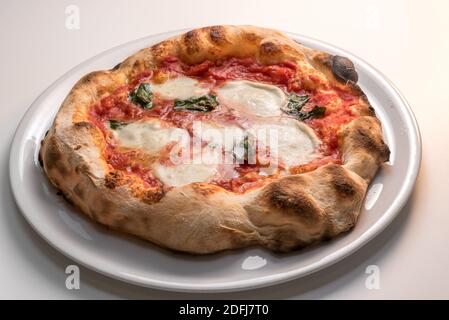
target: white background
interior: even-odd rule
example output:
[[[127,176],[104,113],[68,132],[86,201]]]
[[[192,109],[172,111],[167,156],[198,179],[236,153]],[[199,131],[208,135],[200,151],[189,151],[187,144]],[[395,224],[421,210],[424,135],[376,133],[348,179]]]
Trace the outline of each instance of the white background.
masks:
[[[413,1],[355,1],[209,0],[175,1],[171,0],[113,1],[2,1],[0,7],[0,226],[0,298],[243,298],[321,298],[330,299],[449,298],[449,100],[449,0]],[[190,28],[214,24],[251,24],[299,33],[331,43],[362,57],[390,78],[407,98],[416,115],[423,138],[423,162],[415,191],[407,205],[390,227],[358,252],[333,266],[305,278],[277,286],[244,292],[208,295],[173,293],[141,288],[116,281],[81,267],[81,289],[69,291],[65,286],[65,267],[73,263],[46,244],[26,223],[12,199],[8,174],[9,148],[14,131],[27,108],[40,93],[61,75],[84,60],[110,48],[140,37],[176,29]],[[372,263],[380,268],[380,290],[368,290],[365,286],[365,268]],[[65,8],[72,3],[80,8],[80,30],[67,30]]]

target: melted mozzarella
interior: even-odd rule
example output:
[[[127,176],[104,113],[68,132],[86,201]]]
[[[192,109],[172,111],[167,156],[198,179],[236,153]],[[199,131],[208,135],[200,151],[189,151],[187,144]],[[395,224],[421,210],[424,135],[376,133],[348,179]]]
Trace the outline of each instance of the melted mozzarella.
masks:
[[[220,99],[236,108],[241,108],[242,111],[259,116],[265,117],[281,115],[281,109],[287,102],[286,96],[282,90],[275,86],[266,84],[243,80],[237,81],[230,81],[218,89],[217,92]]]
[[[308,163],[316,157],[315,151],[320,142],[313,131],[313,130],[303,123],[293,119],[285,119],[275,124],[259,124],[255,125],[252,131],[263,144],[270,147],[270,152],[288,167]]]
[[[171,186],[180,186],[195,182],[206,182],[217,176],[219,167],[227,161],[233,162],[232,151],[235,146],[241,143],[244,138],[244,133],[242,129],[234,126],[224,126],[208,123],[202,123],[200,128],[194,125],[193,130],[194,135],[199,139],[198,150],[193,145],[192,158],[174,166],[162,164],[158,162],[154,164],[153,169],[154,175],[165,184]],[[230,159],[223,157],[223,150],[227,152],[231,155]],[[236,172],[229,172],[230,178],[235,176]]]
[[[195,182],[206,182],[212,179],[218,173],[218,163],[209,157],[214,157],[213,149],[205,148],[202,151],[202,155],[193,155],[193,159],[190,159],[183,163],[173,166],[167,166],[158,162],[154,164],[153,168],[155,176],[165,184],[169,186],[180,186]]]
[[[225,126],[215,125],[208,123],[202,123],[201,128],[200,136],[202,141],[207,142],[209,147],[215,148],[220,147],[226,151],[232,151],[235,146],[237,146],[244,140],[245,136],[244,130],[236,126]]]
[[[196,164],[182,164],[174,166],[165,166],[157,162],[153,168],[155,176],[165,184],[169,186],[180,186],[195,182],[204,182],[210,180],[217,172],[216,167],[208,165]]]
[[[227,154],[235,155],[235,151],[248,133],[255,137],[265,145],[270,146],[270,153],[288,167],[302,164],[312,161],[316,156],[315,151],[320,142],[312,130],[305,124],[293,119],[281,119],[277,117],[282,114],[281,108],[287,103],[287,98],[283,91],[275,86],[242,80],[228,82],[217,90],[219,100],[245,113],[263,117],[276,117],[279,122],[273,123],[271,119],[259,119],[248,132],[234,126],[227,126],[211,123],[202,123],[201,131],[197,136],[204,142],[198,150],[193,149],[193,158],[179,163],[168,165],[156,160],[151,166],[156,177],[168,186],[180,186],[195,182],[207,182],[224,174],[219,172],[219,168],[223,168],[223,160],[227,169],[225,176],[231,178],[237,175],[232,162],[228,163],[226,157],[222,159],[222,149]],[[121,146],[132,148],[139,148],[150,154],[157,155],[162,148],[171,142],[178,142],[188,140],[190,136],[187,130],[170,126],[159,120],[151,119],[128,124],[111,131]],[[174,99],[184,99],[209,93],[209,89],[200,87],[198,81],[191,78],[181,76],[159,84],[153,84],[153,91],[165,98]],[[277,166],[271,166],[261,170],[263,175],[270,175],[277,172]]]
[[[188,98],[201,96],[206,94],[210,91],[206,88],[200,87],[198,81],[188,77],[180,76],[174,79],[170,79],[160,84],[152,84],[152,88],[153,92],[157,93],[163,97],[169,99],[179,99],[183,100]]]
[[[161,122],[157,120],[148,120],[144,122],[135,122],[110,131],[112,131],[115,138],[119,141],[121,146],[132,148],[139,148],[151,153],[156,153],[166,145],[171,142],[175,141],[179,141],[184,137],[188,136],[188,132],[184,129],[173,127],[164,127]]]

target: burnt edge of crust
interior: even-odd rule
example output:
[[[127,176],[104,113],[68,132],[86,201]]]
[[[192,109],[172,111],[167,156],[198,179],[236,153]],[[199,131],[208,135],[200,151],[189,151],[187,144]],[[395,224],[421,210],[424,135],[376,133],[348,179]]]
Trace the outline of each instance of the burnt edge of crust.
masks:
[[[123,174],[117,171],[110,171],[105,177],[104,183],[105,187],[106,187],[110,189],[114,189],[119,186],[121,185],[122,175]]]
[[[116,64],[111,70],[111,71],[115,71],[119,69],[121,67],[122,63],[121,61],[120,63]]]
[[[183,39],[184,44],[186,48],[187,53],[190,54],[194,54],[200,51],[199,42],[199,30],[195,29],[184,34]]]
[[[339,196],[343,198],[354,197],[357,193],[357,186],[352,178],[348,177],[346,173],[344,168],[338,165],[331,164],[323,168],[331,176],[329,181]]]
[[[364,149],[370,153],[377,154],[381,163],[389,160],[390,152],[389,148],[382,139],[373,136],[369,130],[370,129],[365,127],[359,126],[355,130],[352,136],[352,143],[354,147],[358,147]]]
[[[347,58],[338,56],[334,56],[323,52],[314,56],[312,60],[320,65],[323,65],[327,70],[331,72],[335,79],[337,81],[342,84],[347,86],[354,94],[360,97],[367,107],[364,114],[368,115],[375,116],[375,110],[370,103],[369,99],[357,83],[358,79],[358,75],[352,62]],[[351,65],[355,74],[354,80],[348,79],[343,79],[338,75],[334,71],[334,63],[337,57],[348,60],[350,65]]]
[[[300,218],[306,223],[311,224],[319,222],[320,210],[319,206],[315,203],[314,199],[303,190],[301,185],[302,181],[302,178],[297,176],[291,176],[273,183],[268,188],[263,194],[263,198],[267,199],[269,206],[278,209],[285,211],[285,213],[294,215]]]
[[[334,55],[330,57],[331,69],[335,77],[339,80],[344,82],[351,81],[357,83],[358,79],[358,75],[356,71],[353,62],[349,58],[337,55]]]
[[[209,29],[209,35],[212,42],[219,45],[222,44],[227,43],[228,41],[226,37],[226,33],[225,29],[221,26],[211,26]]]
[[[46,148],[45,157],[45,164],[48,169],[51,169],[55,167],[58,162],[62,159],[62,156],[60,152],[55,148],[53,144],[51,144]],[[42,154],[40,151],[40,156],[43,161]]]
[[[262,53],[266,55],[274,55],[278,54],[282,51],[280,47],[274,43],[272,42],[265,42],[260,45],[261,54]]]
[[[317,209],[316,214],[314,218],[318,219],[323,213],[323,209],[320,208],[319,203],[319,199],[315,198],[311,196],[307,193],[305,188],[299,186],[295,189],[299,189],[304,197],[308,197],[312,204],[310,207],[313,207],[313,203],[315,203]],[[340,188],[341,189],[339,193],[346,194],[348,197],[351,194],[350,187],[347,186],[345,181],[341,180],[341,181],[333,183],[336,190]],[[198,37],[202,34],[195,35],[194,32],[191,36],[193,42],[196,42],[201,39]],[[355,83],[349,80],[345,84],[358,87]],[[86,77],[88,78],[84,79],[87,83],[91,82],[91,77]],[[294,210],[286,210],[286,213],[294,213]],[[151,193],[156,195],[156,189]],[[196,45],[201,46],[201,43],[196,43]],[[84,125],[80,125],[80,129],[84,127]],[[284,206],[288,207],[288,202],[286,205],[284,202]],[[45,156],[45,162],[47,162],[47,158]],[[374,139],[378,139],[377,137],[373,137]],[[152,194],[149,200],[151,201]],[[195,36],[197,40],[194,41]],[[162,47],[165,45],[163,44],[160,46]],[[349,176],[347,177],[350,179],[352,178]],[[230,36],[229,39],[233,39]],[[281,45],[281,51],[283,48]],[[158,57],[153,57],[156,59]],[[181,37],[181,41],[183,40]],[[278,196],[278,200],[280,199]],[[305,245],[307,244],[309,243],[305,243]],[[169,44],[169,42],[166,43]],[[302,182],[297,182],[300,183]]]

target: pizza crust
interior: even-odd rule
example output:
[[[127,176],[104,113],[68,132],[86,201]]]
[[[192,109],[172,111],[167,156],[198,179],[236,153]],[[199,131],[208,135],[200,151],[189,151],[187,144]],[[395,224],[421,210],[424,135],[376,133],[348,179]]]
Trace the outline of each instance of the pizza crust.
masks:
[[[369,183],[382,163],[389,159],[389,150],[382,138],[381,126],[366,97],[356,83],[356,72],[350,61],[308,48],[288,38],[278,31],[248,26],[214,26],[193,30],[140,51],[111,70],[94,72],[83,77],[73,88],[63,103],[54,123],[42,143],[39,156],[45,172],[52,184],[62,191],[66,199],[94,220],[113,229],[129,233],[167,248],[197,254],[203,254],[255,245],[261,245],[271,250],[287,252],[336,235],[352,228],[355,224]],[[144,188],[138,179],[110,169],[100,154],[105,142],[101,131],[87,120],[89,107],[108,92],[144,70],[154,68],[165,56],[176,56],[186,63],[193,64],[230,57],[255,57],[260,64],[271,64],[286,60],[296,62],[300,72],[311,74],[323,81],[354,90],[361,100],[354,112],[358,117],[342,129],[339,135],[339,143],[343,157],[343,165],[328,164],[310,172],[270,180],[261,188],[238,195],[209,183],[195,183],[170,189],[167,193]],[[312,89],[320,83],[304,83]]]

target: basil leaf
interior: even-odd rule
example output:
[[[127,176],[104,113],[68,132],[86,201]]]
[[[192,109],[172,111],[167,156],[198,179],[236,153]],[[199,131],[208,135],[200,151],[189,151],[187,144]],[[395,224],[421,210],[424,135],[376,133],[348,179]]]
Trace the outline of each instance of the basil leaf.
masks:
[[[191,111],[208,112],[214,110],[218,105],[216,96],[212,95],[205,95],[198,97],[193,97],[188,99],[182,100],[176,99],[174,102],[174,108],[176,111],[187,110]]]
[[[299,119],[300,120],[304,120],[314,118],[320,118],[324,116],[326,108],[325,107],[315,106],[312,110],[305,112],[301,110],[310,99],[310,97],[306,95],[298,95],[293,93],[289,94],[288,103],[285,108],[282,109],[284,112]]]
[[[134,91],[130,93],[130,100],[134,103],[139,104],[142,108],[147,109],[151,109],[153,106],[152,102],[153,94],[151,89],[151,85],[148,83],[141,83]]]
[[[256,146],[257,141],[256,137],[248,133],[244,137],[243,139],[238,145],[234,146],[233,151],[234,157],[237,161],[237,163],[244,164],[242,163],[251,164],[256,164],[256,150],[257,144]]]
[[[234,156],[238,163],[243,163],[248,160],[249,140],[248,135],[245,135],[244,139],[237,145],[234,146],[233,151]]]
[[[248,150],[249,146],[249,137],[250,136],[246,135],[241,143],[244,149],[247,150]]]
[[[326,109],[325,107],[316,106],[311,110],[307,112],[303,113],[302,112],[300,119],[303,120],[313,118],[321,118],[324,116]]]
[[[289,95],[288,99],[288,103],[284,109],[282,110],[288,114],[292,115],[296,115],[301,112],[301,110],[305,104],[310,100],[309,96],[305,95],[298,95],[294,93],[293,93]]]
[[[127,123],[116,120],[109,120],[109,125],[112,130],[115,130],[126,125],[127,125]]]

